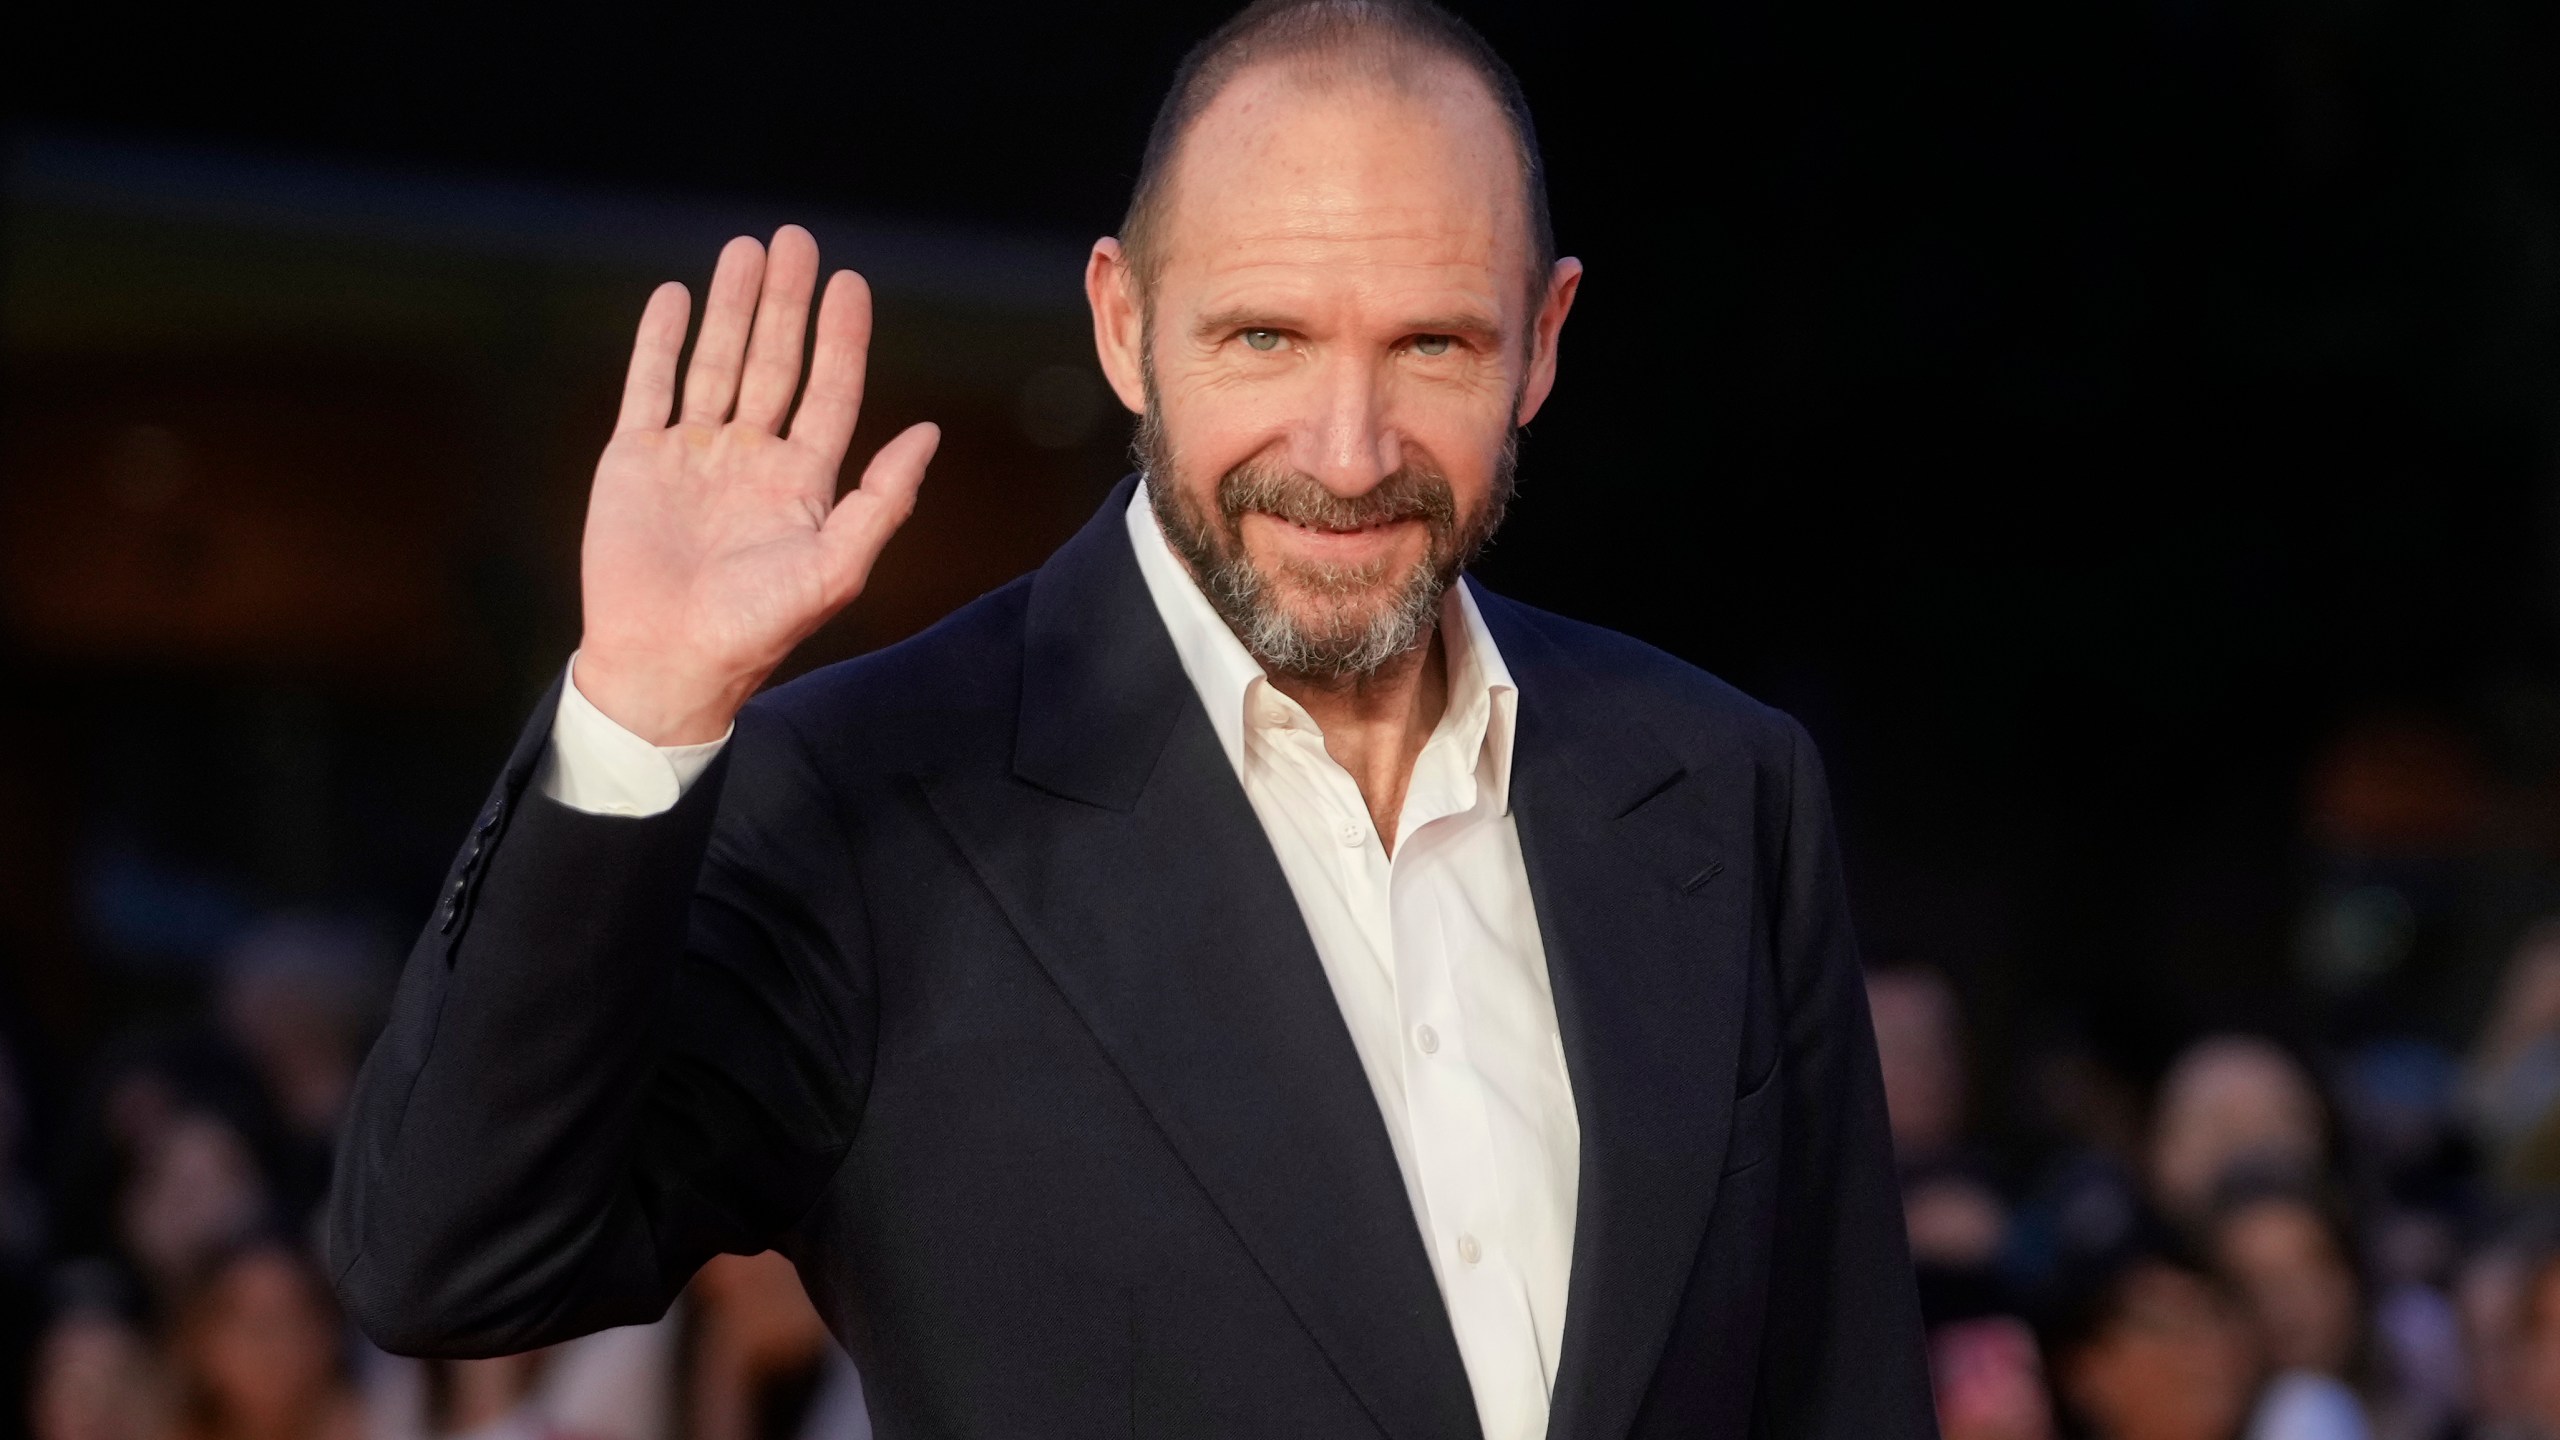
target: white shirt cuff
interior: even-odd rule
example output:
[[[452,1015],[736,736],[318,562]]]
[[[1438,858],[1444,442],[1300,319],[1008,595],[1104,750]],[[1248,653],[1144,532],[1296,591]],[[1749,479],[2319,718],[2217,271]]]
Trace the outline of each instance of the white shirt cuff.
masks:
[[[599,710],[576,686],[573,655],[545,752],[535,779],[544,796],[583,813],[636,817],[653,816],[672,809],[733,735],[734,725],[717,740],[692,745],[656,746],[629,731]]]

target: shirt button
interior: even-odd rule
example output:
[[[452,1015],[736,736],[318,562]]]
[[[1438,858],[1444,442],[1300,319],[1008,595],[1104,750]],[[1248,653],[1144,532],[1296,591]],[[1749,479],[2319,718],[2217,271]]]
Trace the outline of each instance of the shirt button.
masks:
[[[1415,1044],[1426,1055],[1436,1054],[1439,1044],[1439,1038],[1433,1028],[1426,1024],[1417,1027],[1415,1034]]]
[[[1459,1256],[1466,1265],[1473,1266],[1478,1264],[1482,1257],[1482,1249],[1476,1238],[1470,1233],[1462,1233],[1458,1239],[1457,1245]]]
[[[1287,728],[1291,722],[1286,708],[1276,703],[1272,703],[1264,706],[1261,712],[1261,717],[1265,725],[1276,728]]]
[[[1366,837],[1366,829],[1355,823],[1345,823],[1338,832],[1338,838],[1345,847],[1356,848],[1362,845]]]

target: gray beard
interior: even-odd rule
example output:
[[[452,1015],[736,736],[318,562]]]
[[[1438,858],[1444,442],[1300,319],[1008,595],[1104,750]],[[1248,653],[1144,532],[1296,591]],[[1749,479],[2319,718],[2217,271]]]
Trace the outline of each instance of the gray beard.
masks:
[[[1181,485],[1148,376],[1149,402],[1133,440],[1133,455],[1146,479],[1153,514],[1168,543],[1185,562],[1212,607],[1265,672],[1331,686],[1365,680],[1431,638],[1446,590],[1484,549],[1501,523],[1516,485],[1517,431],[1505,436],[1487,501],[1474,516],[1460,517],[1444,474],[1427,464],[1404,466],[1358,498],[1337,497],[1311,477],[1249,461],[1222,475],[1216,488],[1217,515],[1205,514]],[[1342,567],[1291,564],[1279,578],[1257,569],[1245,551],[1240,522],[1251,512],[1322,528],[1343,529],[1408,520],[1422,520],[1431,538],[1427,554],[1400,578],[1389,579],[1380,566]],[[1301,618],[1283,598],[1284,587],[1316,601],[1317,615]],[[1362,604],[1385,587],[1385,598]]]

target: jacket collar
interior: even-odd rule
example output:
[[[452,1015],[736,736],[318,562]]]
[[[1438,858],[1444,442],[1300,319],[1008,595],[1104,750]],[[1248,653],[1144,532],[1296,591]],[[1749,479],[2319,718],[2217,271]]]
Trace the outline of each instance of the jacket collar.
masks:
[[[1178,720],[1189,710],[1206,719],[1164,626],[1151,620],[1152,601],[1136,566],[1121,517],[1138,482],[1131,476],[1120,481],[1095,516],[1034,575],[1025,622],[1022,694],[1014,757],[1015,775],[1055,795],[1124,813],[1134,808]]]

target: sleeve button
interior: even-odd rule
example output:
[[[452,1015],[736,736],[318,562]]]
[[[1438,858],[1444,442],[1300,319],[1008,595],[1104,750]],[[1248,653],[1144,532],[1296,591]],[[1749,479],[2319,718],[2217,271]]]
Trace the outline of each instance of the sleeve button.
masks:
[[[459,921],[468,889],[468,879],[467,874],[457,878],[448,891],[441,907],[439,933],[449,933]]]

